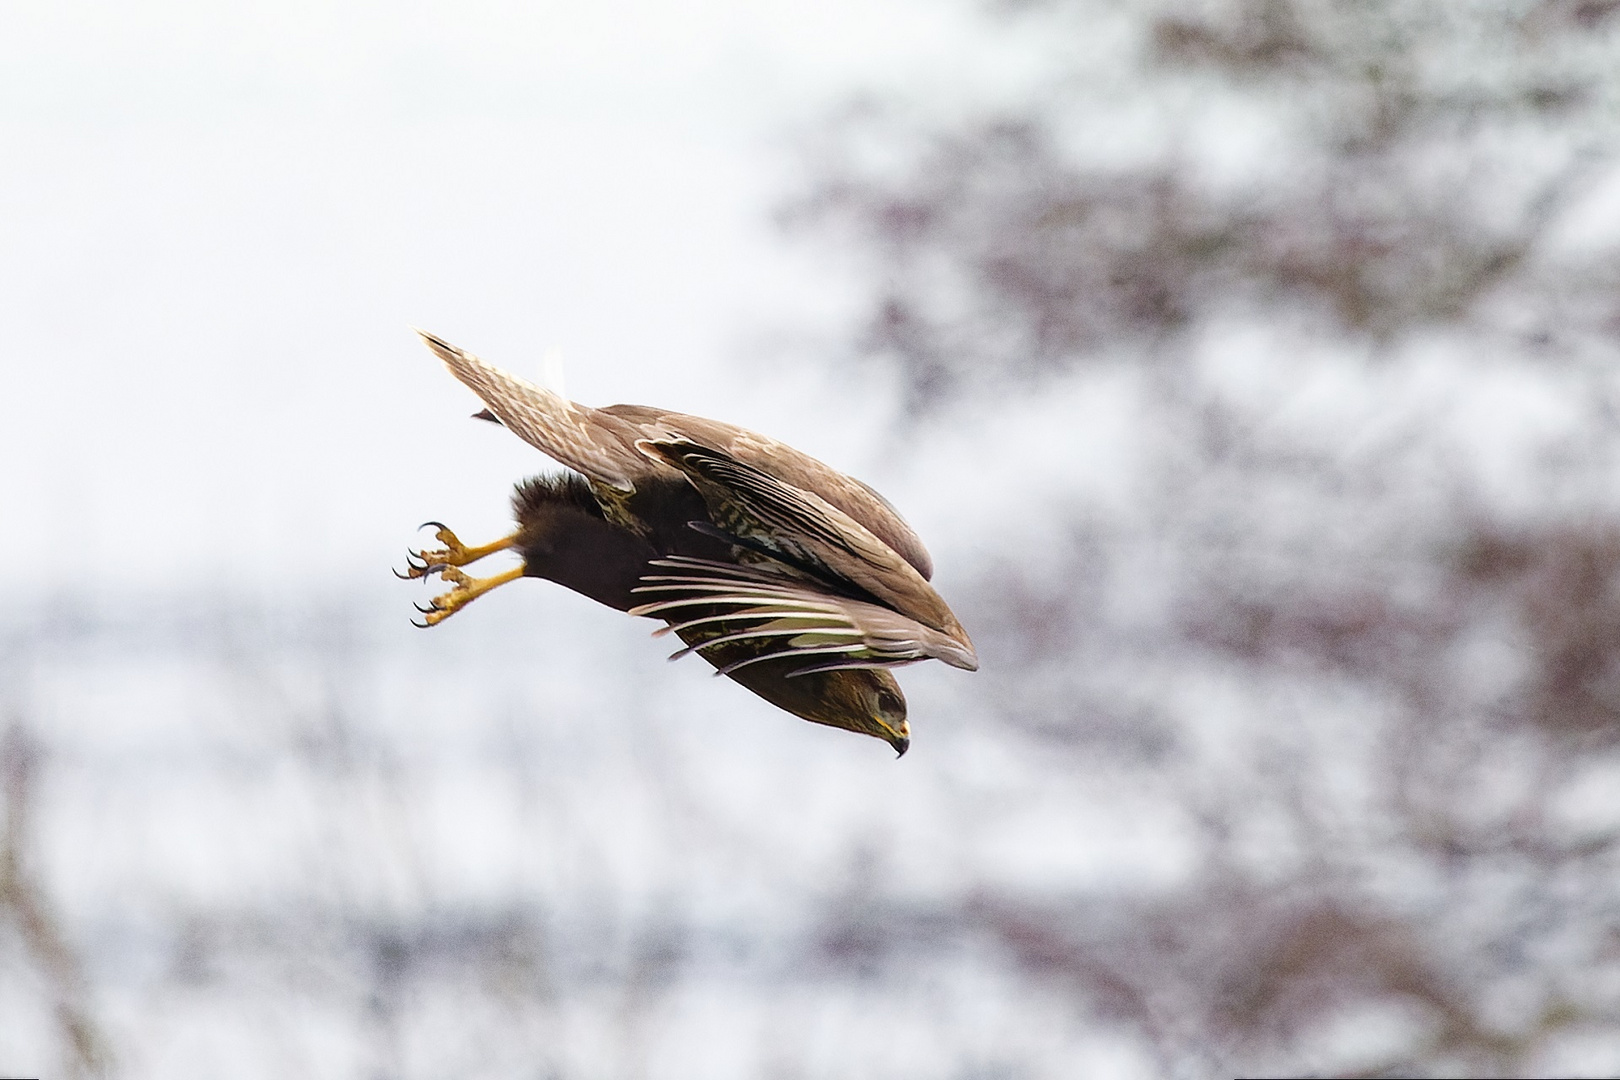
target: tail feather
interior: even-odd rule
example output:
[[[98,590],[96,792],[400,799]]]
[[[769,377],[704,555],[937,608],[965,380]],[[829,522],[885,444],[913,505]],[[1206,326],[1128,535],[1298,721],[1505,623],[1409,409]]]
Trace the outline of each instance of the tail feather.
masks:
[[[592,410],[581,407],[551,391],[510,374],[429,333],[417,330],[426,345],[439,357],[454,376],[481,398],[494,418],[531,445],[596,482],[625,491],[634,490],[622,460],[592,437]]]

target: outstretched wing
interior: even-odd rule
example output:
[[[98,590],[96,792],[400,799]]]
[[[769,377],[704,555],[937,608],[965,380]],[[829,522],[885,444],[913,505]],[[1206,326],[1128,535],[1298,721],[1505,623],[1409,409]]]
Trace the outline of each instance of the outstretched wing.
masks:
[[[672,659],[715,645],[745,641],[762,647],[745,658],[717,669],[723,675],[763,661],[786,658],[806,661],[790,677],[816,672],[858,668],[888,668],[936,657],[972,671],[978,663],[970,645],[881,605],[825,592],[789,575],[758,566],[747,566],[679,556],[653,560],[650,566],[669,572],[648,574],[633,592],[647,596],[650,602],[631,609],[630,614],[658,617],[670,622],[659,634],[703,629],[701,639],[674,654]]]

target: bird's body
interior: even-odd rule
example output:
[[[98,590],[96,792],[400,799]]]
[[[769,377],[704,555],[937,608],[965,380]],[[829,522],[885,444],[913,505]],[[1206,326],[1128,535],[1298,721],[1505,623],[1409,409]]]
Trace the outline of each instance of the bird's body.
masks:
[[[424,610],[433,625],[494,586],[519,576],[547,578],[622,612],[656,617],[720,672],[796,716],[881,737],[903,752],[910,741],[904,699],[888,668],[933,657],[970,670],[978,665],[969,638],[930,584],[931,561],[919,539],[886,501],[865,485],[784,444],[724,423],[640,406],[592,409],[516,378],[425,333],[424,341],[487,405],[484,413],[574,471],[523,481],[513,495],[518,531],[483,548],[467,548],[441,525],[443,549],[417,553],[407,577],[442,574],[454,587]],[[471,579],[457,568],[508,547],[522,554],[522,567],[488,579]]]

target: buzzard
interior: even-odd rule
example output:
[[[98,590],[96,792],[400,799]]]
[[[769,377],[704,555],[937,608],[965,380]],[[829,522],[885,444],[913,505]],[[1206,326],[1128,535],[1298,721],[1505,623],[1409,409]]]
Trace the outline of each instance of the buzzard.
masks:
[[[486,405],[477,416],[500,424],[569,469],[524,480],[514,492],[515,532],[485,545],[469,546],[439,522],[432,522],[440,548],[410,552],[405,578],[439,577],[451,587],[423,607],[423,626],[434,626],[495,587],[525,576],[548,579],[623,612],[660,619],[685,645],[670,658],[696,653],[725,675],[773,704],[804,719],[882,738],[903,755],[910,743],[905,700],[889,669],[934,657],[969,671],[979,666],[968,634],[930,583],[932,563],[921,542],[890,504],[868,486],[774,440],[725,423],[642,406],[586,407],[501,370],[420,330],[424,342]],[[488,577],[474,578],[461,568],[505,549],[519,553],[521,564]]]

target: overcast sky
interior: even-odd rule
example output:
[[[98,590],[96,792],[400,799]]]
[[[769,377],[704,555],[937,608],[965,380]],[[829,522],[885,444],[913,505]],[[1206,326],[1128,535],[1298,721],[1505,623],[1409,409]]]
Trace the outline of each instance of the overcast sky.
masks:
[[[1016,41],[990,38],[964,2],[845,0],[814,5],[758,0],[689,4],[628,0],[595,4],[13,4],[0,19],[8,59],[0,68],[0,290],[7,328],[0,412],[0,510],[18,557],[0,563],[0,584],[29,591],[85,586],[274,588],[290,576],[331,585],[386,570],[424,517],[441,517],[478,539],[504,526],[506,486],[540,459],[506,434],[465,420],[475,405],[415,341],[406,326],[428,327],[504,366],[538,376],[548,351],[560,350],[571,395],[595,405],[624,400],[674,407],[756,425],[850,469],[872,470],[869,454],[813,398],[814,379],[750,372],[748,358],[797,348],[803,356],[829,356],[844,329],[855,277],[824,249],[782,241],[768,214],[794,183],[789,136],[863,87],[901,93],[940,109],[968,99],[1016,68]]]

